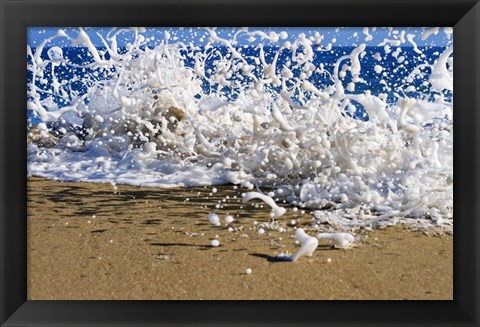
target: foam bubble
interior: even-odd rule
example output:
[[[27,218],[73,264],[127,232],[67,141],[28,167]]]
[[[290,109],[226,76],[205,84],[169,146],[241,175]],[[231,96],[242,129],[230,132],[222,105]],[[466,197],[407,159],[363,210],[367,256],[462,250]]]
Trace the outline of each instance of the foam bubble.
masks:
[[[226,224],[230,224],[234,221],[234,217],[230,215],[227,215],[224,219]]]
[[[209,213],[208,216],[208,220],[214,225],[220,225],[220,220],[219,216],[215,213]]]

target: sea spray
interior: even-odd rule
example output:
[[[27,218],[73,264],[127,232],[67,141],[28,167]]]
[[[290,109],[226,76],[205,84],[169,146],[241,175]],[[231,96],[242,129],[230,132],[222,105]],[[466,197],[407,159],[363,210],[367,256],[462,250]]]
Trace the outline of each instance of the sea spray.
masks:
[[[451,45],[435,55],[432,62],[425,56],[426,50],[416,46],[414,37],[394,29],[388,29],[389,35],[381,44],[383,52],[374,55],[378,67],[370,69],[379,76],[383,91],[372,92],[367,82],[366,55],[375,31],[363,29],[365,41],[342,55],[331,66],[319,61],[323,52],[333,51],[320,34],[309,38],[305,34],[269,33],[243,28],[226,38],[212,28],[196,30],[207,42],[202,46],[176,39],[173,32],[152,45],[143,28],[113,29],[101,40],[102,46],[95,46],[85,29],[61,30],[34,48],[28,46],[27,57],[29,80],[27,109],[41,121],[45,129],[30,131],[32,140],[28,148],[28,174],[75,181],[98,181],[150,186],[180,186],[234,183],[251,189],[256,186],[277,189],[277,197],[300,207],[318,210],[317,218],[348,228],[377,227],[397,219],[406,222],[420,217],[426,227],[440,223],[446,228],[452,228],[453,202],[453,106],[451,98],[453,90],[453,49]],[[398,69],[410,69],[407,77],[388,85],[387,67],[390,56],[396,58]],[[399,52],[405,42],[416,47],[408,60]],[[126,46],[120,48],[118,39],[126,34],[130,38]],[[82,60],[68,55],[73,46],[79,51]],[[439,32],[431,29],[424,31],[422,39]],[[60,40],[68,42],[67,46],[49,46]],[[249,46],[241,46],[241,37],[251,41]],[[35,142],[35,138],[44,140],[56,138],[53,142]],[[383,212],[377,208],[391,208],[390,212]],[[366,212],[364,219],[354,213]],[[406,65],[408,61],[415,61],[414,67]],[[273,217],[281,217],[279,210]]]

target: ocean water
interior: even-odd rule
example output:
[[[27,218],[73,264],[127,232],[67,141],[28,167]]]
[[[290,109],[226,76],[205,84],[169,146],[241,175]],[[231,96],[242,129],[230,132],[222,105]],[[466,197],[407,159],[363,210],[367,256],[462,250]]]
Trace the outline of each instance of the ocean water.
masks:
[[[205,30],[211,41],[206,45],[171,40],[169,35],[152,47],[140,28],[124,32],[135,34],[128,46],[117,45],[116,35],[111,36],[100,46],[94,44],[83,30],[71,35],[62,31],[43,44],[27,49],[27,107],[29,131],[28,158],[28,174],[69,181],[90,181],[161,187],[226,184],[236,184],[248,190],[266,189],[275,201],[287,201],[291,206],[312,209],[314,219],[346,229],[382,226],[401,222],[453,230],[453,50],[451,42],[446,46],[418,46],[400,34],[392,33],[390,42],[381,45],[365,42],[355,46],[335,46],[300,34],[289,42],[283,33],[266,35],[250,31],[259,41],[241,44],[235,37],[227,39],[221,37],[212,29]],[[55,38],[67,38],[71,43],[62,46],[52,45]]]

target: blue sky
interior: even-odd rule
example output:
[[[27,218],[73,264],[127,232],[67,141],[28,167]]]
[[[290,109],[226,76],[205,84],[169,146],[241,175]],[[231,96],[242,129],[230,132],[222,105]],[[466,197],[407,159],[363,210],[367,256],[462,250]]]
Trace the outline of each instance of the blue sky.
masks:
[[[304,33],[308,36],[314,36],[316,32],[323,36],[323,41],[320,43],[325,46],[330,42],[334,46],[355,46],[365,42],[364,28],[360,27],[348,27],[344,28],[324,27],[290,27],[268,28],[263,27],[259,28],[251,27],[248,31],[260,30],[267,34],[271,31],[278,32],[285,31],[289,34],[286,40],[293,41],[300,33]],[[189,42],[192,41],[196,44],[200,45],[205,44],[208,34],[204,29],[198,28],[176,28],[160,27],[158,28],[146,28],[145,36],[153,39],[151,44],[155,44],[163,40],[165,31],[168,31],[171,35],[170,42],[183,41]],[[453,34],[449,34],[451,29],[440,28],[438,33],[429,37],[426,41],[422,41],[421,37],[424,31],[431,28],[424,28],[400,27],[392,29],[400,32],[405,30],[406,34],[415,34],[414,41],[419,46],[431,45],[432,46],[445,46],[451,42]],[[28,44],[34,47],[47,38],[56,34],[60,27],[36,27],[28,29]],[[376,45],[382,42],[386,38],[390,39],[387,28],[369,28],[368,33],[374,38],[367,45]],[[111,29],[110,27],[92,28],[84,28],[95,45],[101,45],[101,39],[97,36],[97,32],[101,35],[106,36]],[[230,39],[239,29],[234,28],[223,27],[216,30],[219,36]],[[124,33],[116,39],[121,47],[132,39],[133,33]],[[67,46],[71,44],[65,37],[54,40],[51,45]],[[75,37],[78,29],[70,27],[63,28],[70,36]],[[247,35],[238,38],[239,44],[249,44]],[[413,46],[408,41],[401,46]],[[258,44],[258,39],[252,44]]]

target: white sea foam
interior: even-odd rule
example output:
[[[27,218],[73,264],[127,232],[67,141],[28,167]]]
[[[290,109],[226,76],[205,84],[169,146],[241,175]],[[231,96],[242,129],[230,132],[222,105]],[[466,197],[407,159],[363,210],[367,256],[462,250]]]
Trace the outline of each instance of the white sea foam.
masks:
[[[319,210],[316,218],[335,212],[329,219],[340,226],[359,227],[397,219],[439,217],[450,227],[453,210],[453,104],[443,94],[453,91],[453,46],[448,47],[433,64],[419,63],[403,85],[391,86],[397,99],[394,103],[369,91],[355,92],[356,86],[362,83],[362,60],[367,44],[360,44],[350,53],[340,57],[332,70],[327,71],[315,61],[314,46],[323,39],[312,40],[301,34],[292,42],[285,42],[287,33],[266,33],[242,29],[229,39],[221,38],[213,28],[204,30],[209,42],[205,49],[173,40],[172,35],[165,35],[165,40],[153,48],[148,47],[142,28],[116,30],[103,40],[105,49],[96,48],[83,28],[74,35],[61,30],[34,49],[28,48],[28,69],[32,76],[28,89],[28,109],[33,110],[53,134],[60,135],[56,146],[47,148],[31,142],[28,148],[28,174],[78,181],[98,181],[162,187],[236,183],[251,189],[256,185],[276,189],[278,197],[298,206]],[[41,53],[53,40],[66,38],[71,44],[85,47],[90,59],[82,68],[66,59],[61,47],[53,47],[48,50],[48,59],[42,59]],[[258,59],[244,53],[235,40],[242,35],[258,40]],[[431,72],[426,88],[417,92],[410,82]],[[271,198],[261,194],[260,198],[272,207],[276,219],[285,213]],[[348,110],[355,113],[356,106],[364,107],[369,120],[356,119],[344,113]],[[331,84],[322,86],[309,79],[315,73],[330,76]],[[116,38],[129,32],[133,39],[124,50],[119,49]],[[395,40],[384,40],[385,46],[394,47],[405,42],[405,33],[397,33]],[[272,56],[267,56],[262,44],[267,40],[280,46]],[[56,72],[62,69],[83,70],[65,81]],[[285,51],[291,54],[285,65],[278,65],[278,58]],[[376,73],[382,73],[382,59],[377,52]],[[363,30],[366,42],[371,41],[373,30]],[[206,64],[211,56],[217,57],[212,68]],[[420,52],[411,34],[406,39]],[[73,89],[73,82],[81,84],[86,90]],[[52,84],[45,86],[45,76],[51,76]],[[222,46],[227,54],[210,49]],[[366,212],[364,219],[351,213]],[[407,97],[409,91],[416,91],[417,97]],[[427,30],[422,38],[439,31]],[[195,61],[187,66],[186,59]],[[55,98],[63,98],[61,105]]]
[[[319,240],[327,240],[333,242],[336,247],[343,248],[347,248],[353,245],[355,239],[353,235],[349,233],[320,233],[315,236]]]

